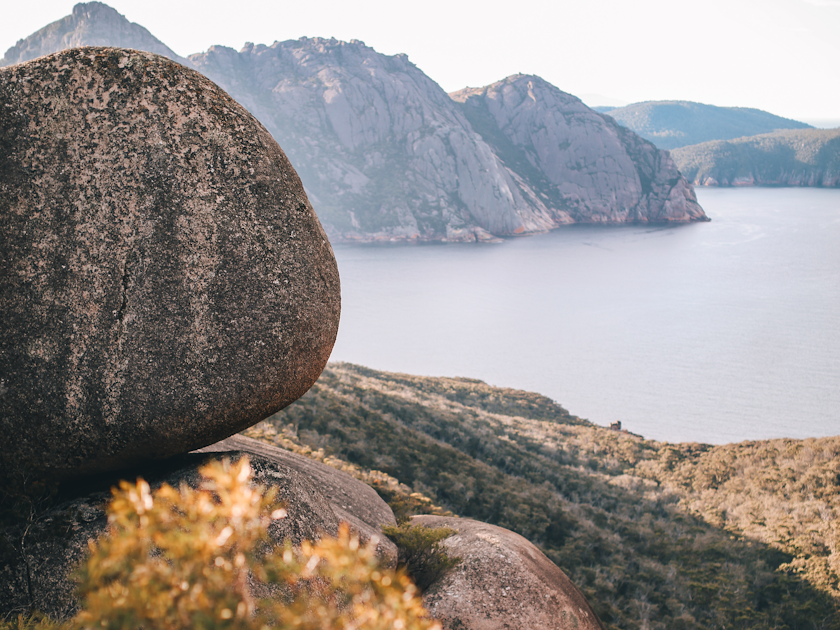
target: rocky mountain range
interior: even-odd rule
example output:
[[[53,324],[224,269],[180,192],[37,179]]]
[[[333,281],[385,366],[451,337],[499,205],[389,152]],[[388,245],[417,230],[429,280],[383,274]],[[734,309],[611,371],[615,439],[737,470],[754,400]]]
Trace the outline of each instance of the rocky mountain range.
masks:
[[[783,186],[840,187],[840,129],[807,129],[803,130],[788,130],[725,141],[708,142],[674,150],[671,154],[683,173],[697,185],[716,186]]]
[[[332,240],[493,240],[497,237],[546,231],[566,223],[681,222],[706,220],[689,183],[682,177],[668,155],[538,77],[518,75],[479,90],[464,90],[450,96],[403,55],[384,56],[359,41],[311,38],[260,45],[246,44],[241,51],[215,45],[188,58],[180,57],[143,27],[132,23],[106,4],[92,2],[75,5],[72,14],[37,31],[8,50],[0,65],[17,63],[65,48],[83,45],[113,45],[152,51],[197,69],[224,88],[258,118],[279,142],[299,173],[321,221]]]
[[[652,101],[631,104],[620,108],[608,107],[595,107],[597,111],[607,114],[620,124],[653,143],[661,149],[672,149],[717,140],[727,140],[787,129],[809,129],[811,125],[781,117],[759,109],[739,107],[722,107],[687,101]]]
[[[536,76],[517,75],[478,90],[466,89],[450,96],[403,55],[384,56],[359,41],[311,38],[260,45],[247,44],[239,51],[217,45],[187,58],[180,57],[144,29],[101,2],[77,4],[70,15],[23,39],[7,52],[0,65],[8,65],[73,46],[104,45],[131,47],[158,53],[203,72],[252,112],[278,141],[298,171],[321,221],[332,240],[493,240],[497,237],[546,231],[566,223],[683,222],[707,220],[689,182],[681,176],[669,155]]]

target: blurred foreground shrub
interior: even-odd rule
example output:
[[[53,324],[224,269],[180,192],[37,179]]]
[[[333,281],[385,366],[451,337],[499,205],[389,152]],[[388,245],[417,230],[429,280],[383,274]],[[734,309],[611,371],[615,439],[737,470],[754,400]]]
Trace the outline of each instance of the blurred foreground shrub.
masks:
[[[272,520],[286,517],[285,509],[277,507],[274,492],[250,485],[250,463],[244,457],[234,464],[214,462],[200,469],[204,480],[197,491],[184,485],[178,491],[167,484],[152,494],[146,481],[122,482],[109,508],[109,533],[91,546],[91,555],[78,572],[82,610],[61,628],[100,630],[182,630],[355,629],[440,630],[439,624],[427,618],[415,586],[406,575],[381,568],[375,553],[375,540],[363,547],[343,524],[337,539],[325,538],[317,543],[303,543],[300,549],[270,550],[267,529]],[[34,617],[0,623],[4,630],[46,629],[47,624]]]

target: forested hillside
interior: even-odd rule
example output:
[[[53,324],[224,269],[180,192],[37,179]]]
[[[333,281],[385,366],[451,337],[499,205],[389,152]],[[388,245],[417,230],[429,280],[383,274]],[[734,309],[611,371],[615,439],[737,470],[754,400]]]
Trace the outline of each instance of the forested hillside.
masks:
[[[663,149],[672,149],[715,140],[725,140],[766,133],[784,129],[808,129],[811,125],[781,117],[759,109],[740,107],[723,107],[686,101],[652,101],[633,104],[618,108],[595,108],[615,119],[620,124],[633,131]]]
[[[563,407],[538,394],[498,388],[470,379],[430,378],[380,372],[348,364],[331,364],[307,396],[246,433],[294,449],[346,469],[369,482],[401,510],[451,512],[510,528],[538,544],[579,586],[608,628],[840,628],[840,548],[840,437],[809,440],[777,440],[720,446],[661,443],[598,427],[569,414]]]
[[[840,186],[840,129],[811,129],[782,131],[727,141],[708,142],[674,150],[671,154],[683,174],[697,185],[734,186],[768,185],[785,186],[811,186],[834,187]]]

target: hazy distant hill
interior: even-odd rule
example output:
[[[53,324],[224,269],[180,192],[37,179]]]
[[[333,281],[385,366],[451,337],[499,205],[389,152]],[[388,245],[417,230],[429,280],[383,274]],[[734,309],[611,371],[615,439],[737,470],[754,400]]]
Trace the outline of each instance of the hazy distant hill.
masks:
[[[153,51],[194,67],[226,89],[267,127],[290,157],[325,228],[333,239],[473,240],[544,231],[568,222],[685,221],[706,220],[689,183],[676,172],[670,157],[536,77],[514,77],[484,89],[481,99],[471,92],[468,107],[456,102],[403,55],[385,56],[360,43],[308,37],[267,46],[248,44],[240,51],[217,46],[183,60],[139,25],[133,24],[107,5],[95,2],[74,6],[73,14],[46,27],[11,48],[2,61],[9,64],[77,45],[116,45]],[[472,122],[479,100],[490,102],[505,93],[503,117]],[[530,80],[540,101],[514,103],[512,99]],[[505,120],[513,114],[513,128]]]
[[[782,131],[727,141],[714,141],[673,150],[672,156],[682,172],[688,178],[696,184],[728,186],[769,185],[840,187],[840,130],[807,129]]]
[[[808,129],[811,125],[780,117],[758,109],[734,107],[721,107],[685,101],[652,101],[633,104],[618,108],[596,108],[602,112],[606,113],[620,124],[652,142],[661,149],[672,149],[714,140],[725,140],[766,133],[784,129]]]
[[[0,66],[15,64],[69,48],[81,46],[112,46],[137,49],[159,54],[189,66],[189,60],[180,57],[143,27],[135,23],[131,23],[109,6],[99,2],[90,2],[75,5],[71,14],[48,25],[22,40],[8,50],[0,61]]]

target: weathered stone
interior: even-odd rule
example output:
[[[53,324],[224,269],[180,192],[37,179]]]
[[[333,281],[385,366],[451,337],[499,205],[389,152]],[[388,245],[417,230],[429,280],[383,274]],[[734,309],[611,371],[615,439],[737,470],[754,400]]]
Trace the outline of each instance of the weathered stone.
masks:
[[[227,451],[246,452],[287,467],[307,476],[327,499],[339,520],[348,523],[364,545],[373,536],[378,537],[377,550],[384,564],[391,567],[396,567],[398,552],[396,545],[382,534],[382,525],[396,525],[396,520],[391,509],[372,487],[342,471],[317,461],[254,439],[238,434],[199,450],[205,453]]]
[[[412,517],[412,523],[432,527],[448,527],[458,532],[442,542],[450,556],[460,557],[463,561],[431,585],[424,594],[424,602],[429,611],[448,630],[592,630],[603,630],[601,623],[580,592],[563,572],[528,540],[508,530],[469,519],[423,515]]]
[[[545,203],[553,227],[566,223],[685,222],[707,220],[691,186],[678,170],[669,154],[616,123],[613,119],[591,110],[575,96],[565,93],[536,75],[514,75],[484,88],[467,88],[449,95],[462,105],[462,110],[472,124],[508,165],[516,165]]]
[[[54,508],[31,519],[0,528],[0,617],[35,610],[60,618],[72,616],[78,608],[72,572],[84,558],[88,549],[88,540],[98,538],[107,531],[106,506],[111,497],[109,489],[122,478],[144,477],[155,490],[165,482],[176,488],[185,483],[194,488],[202,481],[198,469],[211,460],[227,457],[234,461],[242,456],[241,452],[182,454],[163,463],[118,475],[110,474],[89,479],[83,487],[75,484],[71,497],[64,499]],[[273,521],[269,528],[270,539],[276,547],[289,541],[295,546],[306,540],[318,540],[324,534],[336,536],[340,522],[327,499],[307,475],[275,461],[249,453],[254,483],[277,490],[277,499],[287,510],[286,518]]]
[[[81,48],[0,69],[0,380],[0,468],[18,467],[62,476],[114,469],[199,448],[244,429],[294,401],[310,387],[325,366],[337,333],[340,307],[339,278],[331,247],[286,156],[264,127],[216,85],[196,72],[154,54],[111,48]]]

